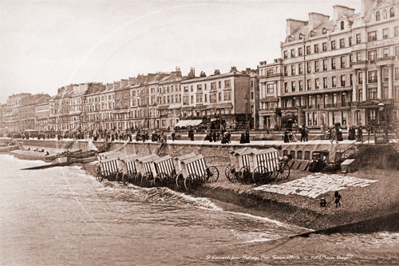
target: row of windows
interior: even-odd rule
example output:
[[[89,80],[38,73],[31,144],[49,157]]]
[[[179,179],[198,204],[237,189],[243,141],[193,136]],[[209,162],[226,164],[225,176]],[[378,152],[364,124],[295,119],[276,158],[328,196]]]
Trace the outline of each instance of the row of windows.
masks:
[[[336,58],[331,58],[329,59],[323,59],[321,62],[321,67],[319,64],[320,61],[307,62],[305,63],[306,73],[318,72],[321,70],[325,71],[329,70],[333,70],[337,69],[336,62]],[[304,73],[303,67],[303,63],[296,64],[294,64],[290,66],[291,72],[290,70],[290,75],[293,76],[298,74],[299,75]],[[348,64],[347,56],[341,56],[339,59],[339,65],[341,69],[345,68],[350,67],[350,64]],[[288,76],[288,66],[284,66],[284,76]],[[352,60],[352,56],[350,54],[349,56],[349,62],[353,61]],[[327,66],[330,65],[330,67]]]
[[[297,56],[303,56],[304,54],[308,55],[314,53],[319,53],[320,51],[324,52],[328,51],[328,42],[322,42],[321,45],[321,51],[319,44],[314,44],[313,46],[309,45],[305,46],[305,51],[303,51],[303,47],[299,47],[296,49],[290,49],[290,57],[293,58]],[[377,31],[368,32],[368,41],[377,41]],[[384,28],[386,29],[382,29],[382,39],[388,39],[393,34],[389,34],[389,28]],[[329,42],[330,46],[330,50],[333,50],[337,49],[337,44],[335,39]],[[345,38],[341,38],[339,41],[339,48],[346,48],[346,43]],[[399,25],[394,28],[393,36],[398,38],[399,34]],[[356,33],[356,44],[361,44],[361,33]],[[283,58],[288,58],[288,50],[283,50]],[[352,37],[348,37],[348,43],[347,43],[349,47],[352,46]]]
[[[330,84],[327,77],[319,78],[317,78],[313,80],[311,79],[307,79],[306,82],[306,87],[304,87],[303,80],[289,82],[285,82],[284,85],[284,92],[289,92],[289,84],[291,88],[291,92],[300,91],[307,91],[312,90],[312,89],[314,85],[314,89],[320,89],[322,85],[322,89],[329,88],[333,88],[338,86],[338,81],[339,81],[340,88],[341,87],[348,86],[353,84],[352,80],[353,74],[350,74],[349,83],[346,79],[346,75],[341,75],[337,80],[337,76],[335,76],[331,77],[331,81]]]
[[[212,91],[218,89],[222,89],[222,81],[217,81],[219,82],[213,82],[212,81],[210,90]],[[208,91],[207,90],[207,84],[197,84],[196,87],[196,92]],[[190,90],[190,92],[194,92],[194,85],[190,85],[192,86],[184,86],[184,92],[189,92],[189,88]],[[227,89],[231,88],[231,80],[225,80],[224,83],[224,88]]]
[[[381,19],[381,15],[383,20],[388,18],[388,14],[387,10],[382,10],[384,11],[377,11],[375,14],[375,19],[376,21],[380,21]],[[391,18],[395,17],[395,11],[394,7],[393,7],[389,9],[389,18]]]
[[[347,101],[351,99],[351,93],[346,93],[330,93],[316,95],[312,95],[298,96],[282,98],[282,107],[305,107],[310,109],[313,108],[318,108],[339,107],[343,107],[348,106]]]

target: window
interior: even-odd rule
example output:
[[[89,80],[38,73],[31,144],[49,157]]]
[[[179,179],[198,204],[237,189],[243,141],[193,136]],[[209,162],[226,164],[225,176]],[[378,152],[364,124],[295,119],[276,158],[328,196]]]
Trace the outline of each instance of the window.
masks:
[[[202,92],[202,84],[198,84],[197,87],[197,92]],[[169,91],[169,86],[168,89]]]
[[[326,71],[327,69],[327,60],[325,60],[327,59],[323,60],[323,71]]]
[[[377,70],[373,70],[375,71],[368,71],[368,83],[373,83],[377,82]]]
[[[348,40],[349,46],[352,46],[352,37],[349,37]]]
[[[316,36],[316,32],[312,30],[310,34],[310,37],[315,37]]]
[[[362,101],[363,99],[363,91],[364,90],[360,89],[358,91],[358,101]]]
[[[332,42],[331,40],[331,50],[335,50],[336,48],[336,43],[334,39]]]
[[[303,74],[302,64],[300,64],[302,63],[298,64],[298,72],[299,74]],[[398,48],[399,48],[399,47],[398,46]]]
[[[294,80],[291,85],[292,90],[290,91],[295,92],[296,87],[295,89],[295,87],[296,85]]]
[[[303,91],[303,84],[302,80],[299,80],[299,91]]]
[[[191,104],[195,103],[194,102],[194,98],[195,97],[191,96]]]
[[[298,56],[302,56],[303,55],[302,51],[302,47],[299,47],[298,50]]]
[[[332,79],[332,87],[336,87],[336,76],[333,76]]]
[[[345,68],[346,66],[346,57],[342,56],[341,59],[341,68]]]
[[[394,36],[397,37],[399,36],[399,26],[396,26],[394,29]]]
[[[340,39],[340,48],[344,48],[345,46],[345,39]]]
[[[345,85],[345,75],[341,75],[341,87],[344,87]]]
[[[344,21],[341,21],[340,26],[341,30],[344,30],[345,28],[345,26]]]
[[[389,48],[384,48],[383,51],[383,57],[388,57],[389,55]]]
[[[380,21],[380,13],[378,10],[375,15],[375,17],[376,21]]]
[[[193,92],[193,85],[191,85],[191,92]]]
[[[211,83],[211,91],[216,91],[217,87],[216,86],[216,82],[212,82],[214,83]]]
[[[315,89],[319,89],[319,78],[316,78],[315,81]]]
[[[311,90],[312,85],[311,87],[311,81],[309,78],[307,81],[307,89],[308,91]]]
[[[221,81],[218,82],[219,87],[218,87],[220,90],[221,86]]]
[[[205,94],[204,97],[204,102],[207,102],[207,94]],[[252,91],[252,93],[253,93],[253,92]]]
[[[328,86],[327,81],[327,77],[324,77],[323,80],[323,88],[327,88]]]
[[[335,58],[331,58],[331,69],[336,69],[336,65]]]
[[[319,61],[315,61],[314,64],[314,71],[317,72],[319,71]]]
[[[384,29],[383,30],[383,39],[388,39],[389,35],[388,30],[388,28]]]
[[[373,51],[369,51],[368,54],[368,59],[371,60],[375,60],[377,56],[377,51],[375,50],[371,50]]]
[[[225,88],[230,88],[231,81],[229,80],[225,80]]]
[[[393,7],[390,9],[390,18],[395,17],[395,11]]]
[[[306,54],[311,54],[311,48],[309,44],[307,47],[306,45]]]
[[[188,86],[185,86],[184,88],[184,92],[188,92],[189,90],[188,91]]]
[[[302,40],[303,38],[303,34],[301,32],[299,35],[299,40]]]
[[[360,72],[358,74],[358,84],[363,84],[363,74],[364,73]]]
[[[295,50],[293,49],[291,49],[291,57],[295,57]]]
[[[220,91],[218,94],[218,101],[221,102],[222,100],[222,94]]]
[[[399,67],[396,67],[395,70],[395,80],[399,80]]]
[[[251,98],[253,101],[254,97],[254,94],[251,90]]]
[[[395,49],[395,56],[398,56],[399,58],[399,46],[396,46]]]
[[[292,65],[291,68],[291,75],[295,75],[295,65]]]
[[[283,57],[286,58],[288,58],[288,51],[284,51],[283,53]]]
[[[352,87],[353,83],[353,74],[350,74],[350,84]]]
[[[314,47],[314,53],[318,53],[319,52],[319,48],[318,44],[315,44]]]
[[[362,59],[362,53],[356,53],[356,59],[357,61],[361,61]]]
[[[325,42],[323,43],[322,44],[322,50],[323,52],[327,51],[327,43]]]
[[[311,68],[309,62],[306,62],[307,73],[311,73]]]
[[[291,36],[288,37],[288,42],[292,42],[293,41],[293,37]]]
[[[369,41],[373,41],[377,40],[377,36],[376,31],[372,31],[374,32],[369,32],[368,35],[368,41],[371,42]]]
[[[229,92],[224,92],[224,101],[230,101],[231,99],[231,93]]]
[[[267,84],[267,92],[268,94],[273,93],[274,93],[274,84]]]
[[[288,76],[288,67],[286,66],[284,66],[284,76]]]
[[[210,103],[217,103],[216,94],[211,94],[210,97]]]
[[[284,84],[284,92],[288,92],[288,84],[286,81]]]
[[[369,88],[369,99],[377,99],[377,88]]]
[[[361,42],[361,34],[359,33],[357,34],[356,35],[356,44],[360,44]]]
[[[389,80],[389,73],[388,68],[384,68],[382,72],[382,78],[384,82],[388,82]]]

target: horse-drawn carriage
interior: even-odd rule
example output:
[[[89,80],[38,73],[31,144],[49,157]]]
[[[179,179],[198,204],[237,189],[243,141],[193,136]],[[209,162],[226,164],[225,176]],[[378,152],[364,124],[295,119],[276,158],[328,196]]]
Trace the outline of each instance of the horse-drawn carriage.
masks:
[[[233,183],[242,182],[240,183],[247,184],[254,183],[258,185],[265,184],[274,180],[288,178],[290,172],[290,168],[288,164],[289,159],[286,155],[282,158],[278,158],[278,152],[276,149],[272,148],[262,150],[251,148],[242,148],[244,149],[235,150],[230,153],[230,162],[226,167],[225,174],[229,181]]]

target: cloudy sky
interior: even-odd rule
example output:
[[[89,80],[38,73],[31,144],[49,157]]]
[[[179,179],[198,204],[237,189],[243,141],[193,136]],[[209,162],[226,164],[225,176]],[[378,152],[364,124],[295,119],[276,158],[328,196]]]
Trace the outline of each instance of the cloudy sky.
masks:
[[[5,103],[10,94],[24,92],[39,93],[43,92],[55,95],[57,88],[71,83],[98,82],[107,83],[147,73],[174,71],[179,66],[183,74],[188,74],[190,67],[194,67],[197,75],[203,70],[208,75],[218,68],[223,73],[229,71],[231,66],[235,66],[240,70],[247,68],[256,68],[260,61],[270,61],[280,57],[280,43],[285,37],[286,18],[308,20],[308,12],[318,12],[332,16],[334,5],[344,5],[354,8],[360,13],[360,1],[338,1],[320,0],[308,1],[290,0],[270,1],[266,0],[240,1],[195,1],[97,0],[0,0],[0,102]]]

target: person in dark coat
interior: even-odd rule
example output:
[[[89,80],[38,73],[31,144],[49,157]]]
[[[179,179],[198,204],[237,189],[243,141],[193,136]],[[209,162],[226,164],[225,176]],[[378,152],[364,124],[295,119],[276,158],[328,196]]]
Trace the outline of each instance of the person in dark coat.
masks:
[[[335,191],[334,198],[334,200],[336,204],[336,208],[340,207],[341,206],[340,201],[342,197],[341,196],[338,192],[339,191]]]
[[[362,134],[363,136],[362,132],[363,134],[362,129],[361,125],[358,129],[357,134],[357,141],[362,141],[363,139]]]
[[[249,130],[247,130],[245,136],[245,137],[246,142],[244,143],[250,143],[250,135]]]
[[[218,140],[218,136],[217,135],[216,130],[214,130],[212,136],[214,142],[216,142]]]
[[[284,138],[284,143],[288,143],[289,142],[289,138],[288,131],[285,131],[284,133],[283,140]]]
[[[240,140],[240,144],[242,144],[246,143],[245,134],[243,133],[242,132]]]

